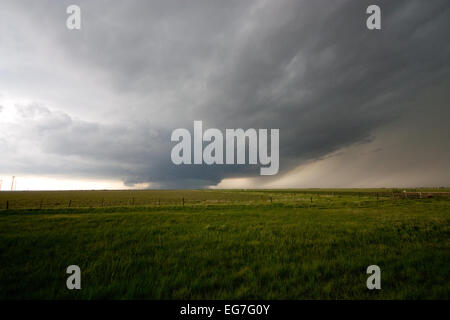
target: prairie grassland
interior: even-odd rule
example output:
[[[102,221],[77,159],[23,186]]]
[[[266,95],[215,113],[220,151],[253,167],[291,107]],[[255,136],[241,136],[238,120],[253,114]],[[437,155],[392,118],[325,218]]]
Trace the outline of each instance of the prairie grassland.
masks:
[[[403,199],[390,196],[393,190],[338,190],[210,190],[132,191],[8,192],[0,192],[0,299],[286,299],[450,299],[450,198],[441,197],[426,199]],[[366,286],[366,267],[373,264],[380,266],[382,273],[382,290],[368,290]],[[66,267],[73,264],[79,265],[82,272],[82,290],[66,289]]]

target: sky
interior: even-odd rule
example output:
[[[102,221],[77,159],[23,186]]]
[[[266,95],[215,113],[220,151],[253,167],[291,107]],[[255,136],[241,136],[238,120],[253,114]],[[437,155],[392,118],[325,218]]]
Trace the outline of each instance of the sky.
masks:
[[[1,0],[0,5],[0,178],[3,190],[11,190],[11,177],[16,176],[16,190],[64,189],[227,188],[388,187],[450,186],[450,89],[450,2],[446,0],[367,1],[363,0],[234,0],[89,1]],[[251,128],[280,129],[280,169],[276,176],[259,176],[259,165],[174,165],[170,156],[174,143],[170,138],[174,129],[185,128],[192,132],[194,120],[202,120],[204,128]],[[81,7],[81,30],[66,29],[67,8],[71,3]],[[381,7],[381,30],[368,30],[366,9],[371,3]]]

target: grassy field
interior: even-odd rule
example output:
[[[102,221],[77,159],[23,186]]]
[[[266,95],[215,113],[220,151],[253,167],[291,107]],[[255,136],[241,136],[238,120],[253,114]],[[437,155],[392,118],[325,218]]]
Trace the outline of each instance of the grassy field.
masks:
[[[450,299],[450,197],[438,197],[422,199],[397,197],[398,190],[382,189],[326,190],[313,189],[309,190],[205,190],[159,191],[0,192],[0,299],[9,299],[272,299]],[[73,264],[79,265],[82,273],[82,290],[66,289],[66,267]],[[373,264],[381,267],[381,290],[368,290],[366,286],[366,267]]]

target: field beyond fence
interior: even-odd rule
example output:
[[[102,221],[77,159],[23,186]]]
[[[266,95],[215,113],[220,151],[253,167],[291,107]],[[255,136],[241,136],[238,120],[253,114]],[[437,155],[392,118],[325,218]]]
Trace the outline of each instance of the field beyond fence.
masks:
[[[153,190],[69,191],[31,191],[0,192],[0,210],[25,209],[89,208],[140,206],[177,206],[226,204],[230,205],[243,204],[277,204],[281,203],[318,205],[323,202],[339,201],[346,197],[356,197],[360,200],[368,202],[401,199],[417,199],[450,197],[450,189],[410,189],[406,190],[390,189],[287,189],[285,190]]]

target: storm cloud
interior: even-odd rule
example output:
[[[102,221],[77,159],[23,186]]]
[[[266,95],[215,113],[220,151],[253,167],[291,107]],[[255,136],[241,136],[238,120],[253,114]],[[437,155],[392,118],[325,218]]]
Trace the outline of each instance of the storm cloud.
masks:
[[[449,116],[448,84],[450,80],[449,2],[445,0],[423,1],[375,1],[382,8],[382,29],[373,31],[366,29],[366,9],[373,1],[292,0],[272,1],[249,0],[245,1],[126,1],[7,1],[0,3],[0,105],[0,172],[14,174],[66,175],[121,179],[126,184],[149,183],[154,187],[184,188],[213,186],[228,178],[259,176],[259,166],[173,165],[170,159],[170,133],[177,128],[192,129],[194,120],[202,120],[206,128],[280,128],[280,175],[288,173],[302,165],[319,161],[342,150],[370,144],[380,136],[384,137],[380,150],[398,135],[391,127],[395,124],[420,139],[420,132],[434,131],[447,136],[449,131],[442,119]],[[78,3],[82,13],[82,28],[78,32],[65,28],[66,6]],[[449,152],[445,141],[433,138],[425,143],[437,146],[427,149],[429,165],[436,158],[447,159]],[[413,156],[421,150],[400,144],[397,155]],[[365,184],[357,171],[341,186]],[[409,114],[427,114],[429,119],[424,126]],[[389,171],[379,169],[374,175],[390,175]],[[432,95],[418,103],[418,99],[431,90]],[[405,175],[418,175],[413,166]],[[388,157],[382,157],[387,167],[391,163]],[[276,177],[266,177],[265,182],[275,181]],[[347,160],[358,162],[357,156]]]

